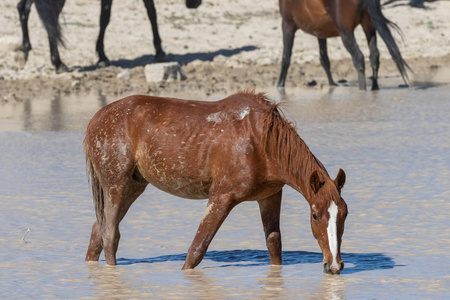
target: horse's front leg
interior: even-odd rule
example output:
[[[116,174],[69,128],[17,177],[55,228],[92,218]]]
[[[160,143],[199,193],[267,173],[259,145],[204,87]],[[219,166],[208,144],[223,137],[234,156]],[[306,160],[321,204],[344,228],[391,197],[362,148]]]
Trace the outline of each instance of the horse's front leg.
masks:
[[[27,62],[28,56],[29,51],[32,49],[29,37],[28,26],[28,21],[29,15],[31,8],[32,3],[33,4],[34,0],[22,0],[17,4],[17,9],[19,13],[19,17],[21,25],[22,31],[22,44],[20,49],[23,53],[24,64],[25,63]]]
[[[109,65],[109,60],[106,55],[104,51],[104,38],[105,32],[110,20],[112,1],[113,0],[101,0],[100,26],[99,36],[98,37],[96,45],[96,51],[98,55],[99,59],[97,63],[99,66],[104,67]]]
[[[266,243],[269,253],[270,261],[272,265],[282,265],[282,247],[280,227],[280,215],[282,194],[282,190],[281,190],[273,195],[265,199],[258,201],[259,206],[266,239]]]
[[[279,79],[277,87],[280,88],[284,88],[287,74],[290,63],[295,34],[296,30],[295,24],[282,20],[283,42],[283,54],[282,59],[281,70]]]
[[[166,60],[166,55],[162,48],[161,44],[161,40],[158,29],[157,18],[156,10],[154,5],[154,1],[152,0],[144,0],[144,4],[145,4],[148,16],[151,23],[153,35],[153,42],[155,49],[156,52],[155,57],[155,61],[158,62],[162,62]]]
[[[231,197],[223,195],[224,196],[210,197],[205,213],[192,243],[188,251],[185,263],[181,270],[191,269],[195,268],[202,260],[207,250],[210,243],[225,219],[236,204],[234,200]]]

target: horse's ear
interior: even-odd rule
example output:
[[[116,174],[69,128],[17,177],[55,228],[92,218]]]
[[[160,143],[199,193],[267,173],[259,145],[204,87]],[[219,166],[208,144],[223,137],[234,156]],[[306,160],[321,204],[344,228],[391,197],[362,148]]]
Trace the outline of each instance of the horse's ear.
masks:
[[[320,179],[319,175],[316,169],[315,171],[313,171],[310,177],[310,183],[311,189],[314,194],[318,192],[321,187],[323,186],[324,182],[321,182]]]
[[[337,188],[340,193],[344,185],[346,180],[346,176],[345,172],[341,169],[340,169],[337,175],[335,180],[334,181]]]

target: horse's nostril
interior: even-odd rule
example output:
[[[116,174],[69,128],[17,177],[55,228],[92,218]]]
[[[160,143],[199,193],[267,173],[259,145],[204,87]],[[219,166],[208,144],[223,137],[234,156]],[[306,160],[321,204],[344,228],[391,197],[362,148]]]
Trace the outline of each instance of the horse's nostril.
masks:
[[[340,265],[340,270],[341,272],[344,268],[344,262],[341,262]]]

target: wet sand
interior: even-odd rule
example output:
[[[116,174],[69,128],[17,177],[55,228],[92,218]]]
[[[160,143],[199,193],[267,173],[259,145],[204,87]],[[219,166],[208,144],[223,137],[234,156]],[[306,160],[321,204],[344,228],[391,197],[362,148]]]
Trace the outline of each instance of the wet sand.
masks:
[[[229,0],[217,2],[206,1],[196,10],[188,10],[184,5],[184,1],[156,1],[159,27],[164,49],[169,56],[169,60],[181,62],[188,79],[182,82],[146,83],[144,73],[144,65],[154,62],[154,52],[150,27],[143,3],[139,1],[125,2],[115,1],[112,7],[112,14],[105,38],[105,50],[113,64],[108,68],[97,68],[96,61],[95,44],[99,28],[98,21],[100,8],[98,1],[74,0],[66,3],[60,19],[67,47],[60,49],[63,62],[74,68],[75,72],[56,75],[50,62],[47,36],[33,6],[29,23],[31,41],[33,48],[25,65],[19,52],[12,51],[20,45],[21,37],[20,24],[14,2],[5,1],[0,4],[0,70],[1,100],[13,101],[60,93],[99,91],[106,95],[119,96],[136,93],[158,95],[193,94],[201,99],[214,96],[219,97],[244,89],[266,90],[275,86],[279,77],[282,47],[281,18],[279,14],[277,1],[260,1],[256,7],[251,0]],[[427,9],[413,8],[407,5],[410,0],[399,0],[383,6],[383,13],[401,28],[403,35],[394,34],[403,56],[414,72],[409,74],[412,84],[417,85],[425,81],[450,82],[450,3],[446,1],[426,2]],[[291,64],[286,84],[287,88],[305,88],[316,82],[310,88],[314,90],[326,89],[328,84],[325,74],[320,64],[317,39],[298,30],[296,36]],[[334,81],[344,80],[354,88],[357,76],[349,54],[338,37],[327,40]],[[399,75],[383,41],[379,37],[378,44],[381,56],[380,78],[382,79],[381,88],[391,85],[393,79],[400,84]],[[366,76],[371,76],[367,43],[361,28],[357,28],[355,35],[358,43],[366,59]],[[131,76],[127,81],[116,77],[125,71]]]

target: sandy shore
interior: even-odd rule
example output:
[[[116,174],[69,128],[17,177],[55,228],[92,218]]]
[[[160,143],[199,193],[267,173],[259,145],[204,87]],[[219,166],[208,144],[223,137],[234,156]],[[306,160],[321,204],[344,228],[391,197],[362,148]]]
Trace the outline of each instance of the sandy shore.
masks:
[[[95,44],[99,28],[98,22],[100,9],[100,1],[82,0],[67,1],[60,18],[67,47],[59,49],[64,64],[74,68],[74,72],[56,75],[50,61],[46,33],[33,6],[29,22],[32,50],[25,66],[21,63],[20,52],[14,51],[21,43],[21,31],[15,2],[7,1],[0,2],[0,99],[6,101],[30,98],[49,93],[100,90],[107,94],[121,95],[132,93],[148,93],[156,95],[180,95],[187,93],[206,96],[228,94],[243,89],[265,90],[275,87],[279,75],[282,49],[281,18],[279,14],[277,1],[259,1],[257,6],[254,1],[246,0],[205,1],[197,10],[188,10],[182,0],[156,0],[158,21],[164,49],[170,59],[181,63],[188,80],[147,84],[144,74],[144,65],[154,62],[154,51],[150,26],[142,0],[115,1],[112,8],[112,15],[105,39],[105,51],[112,63],[108,68],[97,68],[96,61]],[[383,11],[386,17],[398,24],[403,33],[403,40],[397,33],[395,36],[404,57],[415,73],[409,73],[414,85],[430,82],[450,82],[450,1],[440,1],[425,3],[427,9],[413,8],[408,5],[409,1],[399,0],[384,6]],[[314,80],[317,84],[311,88],[327,88],[326,76],[319,62],[317,39],[298,30],[296,37],[291,64],[286,84],[286,88],[305,87]],[[344,79],[351,83],[357,76],[349,55],[339,38],[329,39],[328,46],[333,75],[336,81]],[[380,79],[381,87],[392,85],[391,78],[401,83],[399,75],[384,43],[378,39],[381,56]],[[366,58],[368,57],[368,46],[362,31],[359,26],[356,31],[357,41]],[[129,79],[121,79],[118,73],[129,73]],[[371,75],[370,65],[366,61],[366,76]]]

